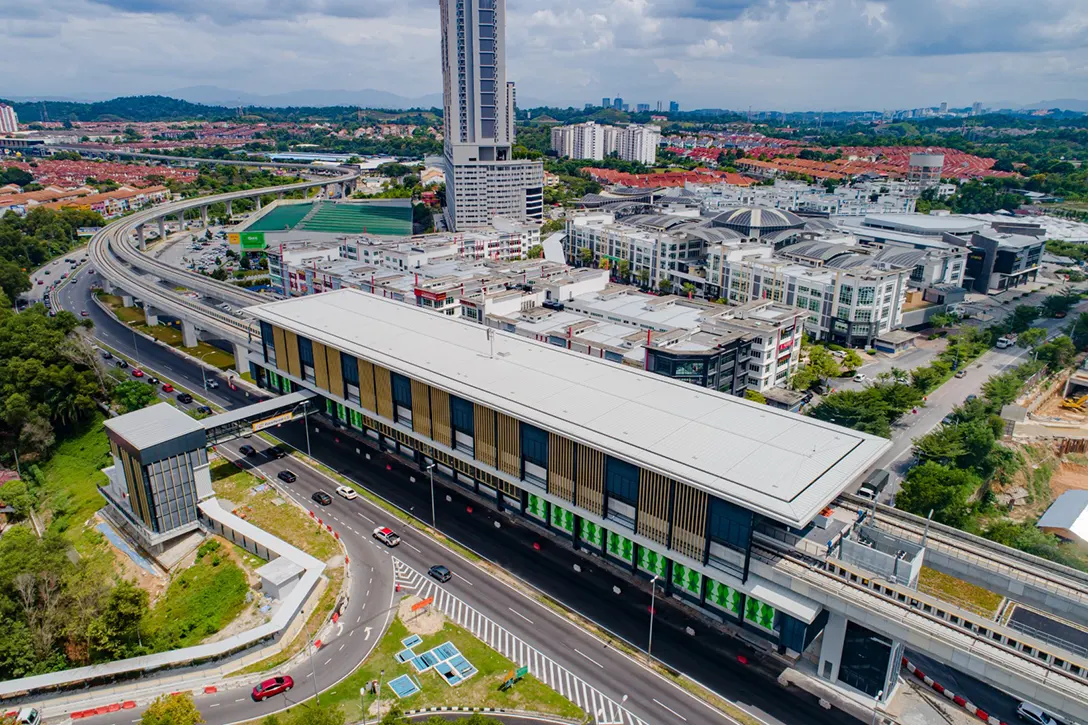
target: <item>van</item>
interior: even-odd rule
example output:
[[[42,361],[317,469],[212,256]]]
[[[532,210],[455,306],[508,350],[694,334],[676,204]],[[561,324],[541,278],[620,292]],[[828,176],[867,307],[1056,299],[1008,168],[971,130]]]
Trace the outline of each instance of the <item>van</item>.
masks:
[[[40,725],[41,721],[41,716],[39,711],[35,708],[26,707],[19,710],[16,716],[15,722],[19,725]]]
[[[877,501],[884,490],[891,481],[891,472],[885,469],[876,469],[868,475],[857,492],[857,496],[873,501]]]
[[[1009,347],[1013,344],[1012,340],[1006,337],[1000,337],[996,342],[996,348],[1001,349],[1005,349]]]

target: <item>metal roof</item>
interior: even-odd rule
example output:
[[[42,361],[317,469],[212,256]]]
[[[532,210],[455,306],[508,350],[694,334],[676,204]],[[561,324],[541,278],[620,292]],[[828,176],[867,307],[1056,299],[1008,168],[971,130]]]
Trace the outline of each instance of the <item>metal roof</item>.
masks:
[[[303,390],[262,401],[240,408],[207,417],[197,423],[204,429],[209,431],[224,426],[250,420],[255,420],[262,415],[289,411],[292,407],[317,396],[313,391]]]
[[[143,450],[175,439],[184,434],[204,431],[204,426],[198,421],[167,403],[160,403],[104,421],[105,425],[113,434],[122,439],[138,450]]]
[[[492,355],[485,327],[351,289],[259,305],[248,310],[253,316],[523,420],[686,483],[793,526],[803,527],[891,445],[887,440],[528,339],[495,330]]]

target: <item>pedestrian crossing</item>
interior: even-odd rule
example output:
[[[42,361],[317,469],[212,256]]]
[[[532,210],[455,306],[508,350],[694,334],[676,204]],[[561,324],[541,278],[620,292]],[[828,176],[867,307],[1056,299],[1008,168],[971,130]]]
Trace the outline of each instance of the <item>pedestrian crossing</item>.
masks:
[[[424,599],[434,596],[434,606],[448,618],[512,661],[520,666],[528,666],[530,673],[593,717],[595,725],[647,725],[647,723],[547,656],[446,590],[430,578],[393,556],[395,582],[402,591],[409,591]],[[516,615],[532,624],[530,619],[512,609]]]

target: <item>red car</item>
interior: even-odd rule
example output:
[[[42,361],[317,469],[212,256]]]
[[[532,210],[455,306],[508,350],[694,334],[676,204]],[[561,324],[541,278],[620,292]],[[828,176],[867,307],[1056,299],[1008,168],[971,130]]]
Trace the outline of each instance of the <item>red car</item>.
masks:
[[[142,370],[138,369],[132,369],[131,373],[133,377],[140,378],[144,376],[144,372]]]
[[[167,383],[168,384],[163,384],[162,389],[162,391],[166,393],[170,393],[174,392],[174,388],[171,384]]]
[[[280,676],[263,681],[254,687],[252,694],[253,699],[258,702],[270,697],[283,693],[293,688],[294,685],[293,680],[290,676]]]

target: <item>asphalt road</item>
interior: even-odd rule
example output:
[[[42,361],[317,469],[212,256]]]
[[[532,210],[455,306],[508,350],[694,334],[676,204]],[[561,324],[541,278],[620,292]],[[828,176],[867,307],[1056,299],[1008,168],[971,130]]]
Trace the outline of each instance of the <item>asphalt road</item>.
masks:
[[[400,531],[412,548],[400,546],[396,555],[423,572],[434,563],[445,563],[471,583],[456,578],[447,584],[461,598],[595,686],[624,705],[650,723],[680,722],[707,723],[727,721],[695,698],[579,628],[414,531]],[[569,546],[481,505],[438,481],[438,524],[442,532],[472,548],[505,570],[639,648],[646,645],[649,622],[649,588],[614,572],[611,566],[573,551]],[[677,671],[689,675],[766,722],[796,725],[857,722],[838,711],[824,711],[810,695],[780,687],[775,680],[782,667],[734,638],[713,630],[684,607],[659,597],[655,615],[653,656]],[[431,498],[422,473],[409,464],[374,453],[369,463],[343,440],[349,433],[316,425],[310,430],[314,457],[407,510],[429,515]],[[61,291],[61,303],[66,309],[87,309],[96,325],[96,334],[113,348],[139,359],[142,365],[196,390],[202,385],[199,370],[167,348],[139,340],[134,350],[132,332],[100,311],[89,299],[89,277],[85,275]],[[198,701],[212,725],[253,716],[252,705],[233,702],[240,694],[227,694],[238,715],[222,700],[214,712],[210,709],[215,700]],[[289,464],[300,479],[290,487],[306,500],[317,487],[331,492],[332,485],[293,461]],[[206,395],[227,408],[254,401],[244,393],[224,385]],[[369,509],[363,499],[351,502],[335,498],[329,512],[349,519]],[[296,423],[274,431],[294,446],[305,448],[302,426]],[[286,462],[261,460],[259,468],[271,474]],[[368,536],[349,545],[375,547]],[[738,664],[737,655],[748,657],[748,665]],[[377,508],[367,515],[378,521]],[[527,630],[524,617],[534,622]]]

